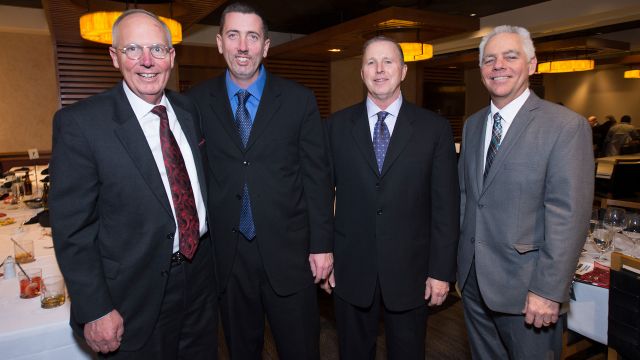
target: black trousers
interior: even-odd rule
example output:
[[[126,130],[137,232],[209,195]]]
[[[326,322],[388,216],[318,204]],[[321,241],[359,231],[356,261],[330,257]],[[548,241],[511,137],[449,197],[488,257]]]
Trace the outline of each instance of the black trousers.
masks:
[[[559,359],[562,346],[563,320],[563,314],[555,325],[539,329],[532,326],[526,325],[524,315],[495,312],[488,308],[483,299],[478,285],[475,265],[474,261],[462,292],[465,320],[473,359],[503,359],[522,360]]]
[[[310,285],[298,292],[287,296],[280,296],[272,288],[265,273],[258,246],[259,236],[249,241],[240,235],[238,248],[231,275],[225,290],[221,293],[221,317],[230,357],[235,360],[245,360],[262,359],[264,337],[265,315],[269,323],[276,345],[279,359],[291,360],[319,359],[319,316],[317,302],[317,288],[310,278]]]
[[[152,334],[146,344],[140,349],[136,351],[118,351],[104,355],[100,353],[100,358],[109,359],[145,360],[202,359],[217,359],[218,348],[217,343],[218,308],[211,248],[211,241],[208,235],[201,239],[197,252],[191,262],[186,262],[171,267],[160,313]]]
[[[383,316],[387,354],[387,358],[402,360],[418,359],[423,360],[425,356],[425,342],[428,310],[426,302],[422,306],[404,311],[391,311],[385,307],[381,294],[380,287],[377,283],[374,298],[371,306],[365,308],[356,306],[334,294],[340,357],[342,359],[376,359],[376,342],[381,314]]]

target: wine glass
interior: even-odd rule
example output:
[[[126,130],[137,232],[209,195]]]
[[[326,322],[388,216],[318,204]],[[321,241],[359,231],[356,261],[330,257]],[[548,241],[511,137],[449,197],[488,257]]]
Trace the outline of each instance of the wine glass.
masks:
[[[604,217],[604,222],[606,227],[611,230],[612,234],[612,239],[614,238],[615,234],[621,231],[626,225],[626,219],[625,221],[626,212],[624,209],[615,207],[608,207],[605,212]],[[614,245],[614,251],[615,249],[615,244],[611,244]]]
[[[599,209],[593,209],[592,212],[591,217],[589,221],[588,239],[593,241],[593,233],[596,227],[596,225],[600,219],[600,213]]]
[[[600,260],[604,261],[608,260],[604,256],[605,252],[611,247],[613,238],[613,231],[602,221],[597,221],[594,225],[594,229],[592,235],[593,242],[596,249],[601,253],[593,259]]]
[[[640,240],[640,214],[636,213],[631,213],[627,215],[627,221],[626,226],[623,230],[623,234],[630,238],[634,243],[634,248],[638,247]]]

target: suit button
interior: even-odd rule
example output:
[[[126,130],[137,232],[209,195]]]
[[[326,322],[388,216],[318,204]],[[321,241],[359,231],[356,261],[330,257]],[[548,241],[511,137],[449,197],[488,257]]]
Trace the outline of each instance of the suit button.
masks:
[[[486,206],[483,204],[478,204],[478,208],[482,209],[483,208]]]
[[[236,228],[232,228],[231,232],[232,230],[232,233],[236,233],[237,231],[237,229]]]
[[[475,239],[476,238],[472,237],[471,236],[470,241],[472,244],[475,243]]]
[[[243,199],[242,198],[242,195],[238,194],[236,194],[236,198],[239,200]]]
[[[250,162],[248,161],[244,161],[241,163],[245,166],[249,166],[250,164]]]
[[[375,186],[375,188],[378,192],[381,188],[381,187],[380,183],[376,183]]]
[[[376,213],[378,214],[376,215],[382,215],[383,214],[383,210],[382,209],[378,209]]]
[[[167,235],[167,239],[174,239],[174,234],[172,233]]]

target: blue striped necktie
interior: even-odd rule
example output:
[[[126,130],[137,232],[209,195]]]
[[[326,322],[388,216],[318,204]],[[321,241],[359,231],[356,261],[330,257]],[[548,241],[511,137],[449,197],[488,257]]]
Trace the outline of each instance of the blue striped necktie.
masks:
[[[503,119],[499,113],[495,113],[493,117],[492,135],[486,157],[484,176],[486,178],[493,161],[501,143],[502,133],[502,126],[501,122]]]

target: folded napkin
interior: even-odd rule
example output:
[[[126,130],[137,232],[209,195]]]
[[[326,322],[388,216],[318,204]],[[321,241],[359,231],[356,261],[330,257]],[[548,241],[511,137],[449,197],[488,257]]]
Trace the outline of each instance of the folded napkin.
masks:
[[[594,268],[592,271],[585,273],[581,275],[575,275],[575,280],[586,283],[596,286],[604,288],[609,288],[610,280],[610,268],[601,264],[596,261],[594,264]]]

